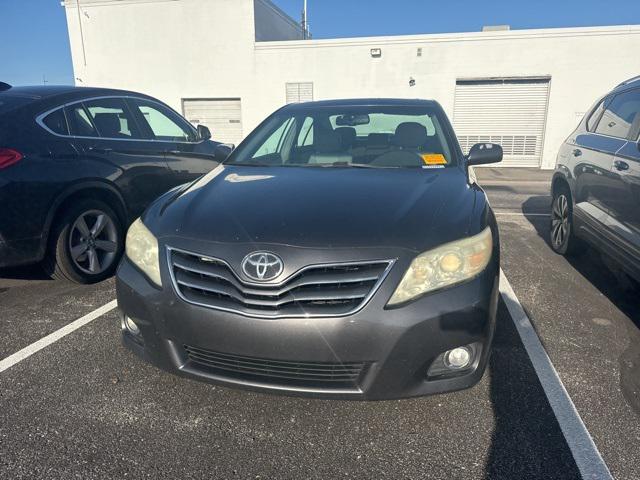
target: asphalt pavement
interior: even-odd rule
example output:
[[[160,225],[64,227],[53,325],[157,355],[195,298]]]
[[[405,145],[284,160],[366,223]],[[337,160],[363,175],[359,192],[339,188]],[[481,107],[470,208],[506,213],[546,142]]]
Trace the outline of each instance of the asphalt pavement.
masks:
[[[493,355],[487,373],[478,385],[466,391],[416,399],[380,402],[348,402],[285,397],[229,389],[175,377],[144,363],[121,346],[117,316],[113,310],[0,372],[0,478],[217,478],[226,479],[309,478],[560,479],[581,477],[562,427],[565,421],[552,410],[535,369],[504,304],[500,305]],[[503,269],[538,334],[573,403],[615,479],[640,479],[640,418],[638,380],[640,321],[638,292],[618,281],[595,252],[569,261],[552,253],[547,243],[549,172],[514,170],[478,169],[479,182],[485,187],[497,215],[501,233]],[[114,299],[113,280],[91,286],[75,286],[46,279],[37,268],[0,271],[0,361]]]

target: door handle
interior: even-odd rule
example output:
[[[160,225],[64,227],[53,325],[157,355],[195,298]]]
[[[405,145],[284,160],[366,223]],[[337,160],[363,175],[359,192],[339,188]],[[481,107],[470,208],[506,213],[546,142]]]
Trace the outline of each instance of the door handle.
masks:
[[[619,171],[625,171],[629,169],[629,165],[627,162],[620,160],[614,160],[613,165],[614,168]]]
[[[107,154],[113,151],[114,150],[110,148],[106,148],[91,146],[88,150],[93,153],[103,154]]]
[[[582,151],[581,150],[576,148],[576,149],[572,150],[574,151],[572,152],[574,157],[578,157],[582,155]]]

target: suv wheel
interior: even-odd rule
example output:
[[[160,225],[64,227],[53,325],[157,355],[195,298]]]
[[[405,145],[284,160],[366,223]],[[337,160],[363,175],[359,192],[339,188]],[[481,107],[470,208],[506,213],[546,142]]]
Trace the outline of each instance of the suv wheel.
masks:
[[[577,253],[578,249],[578,241],[573,232],[573,225],[571,195],[569,189],[563,186],[557,189],[553,197],[551,212],[550,231],[550,241],[552,249],[557,253],[564,255],[573,255]]]
[[[82,200],[67,210],[51,231],[49,250],[44,262],[44,269],[54,278],[80,283],[93,283],[101,281],[113,275],[123,251],[123,229],[121,221],[112,209],[105,203],[94,200]]]

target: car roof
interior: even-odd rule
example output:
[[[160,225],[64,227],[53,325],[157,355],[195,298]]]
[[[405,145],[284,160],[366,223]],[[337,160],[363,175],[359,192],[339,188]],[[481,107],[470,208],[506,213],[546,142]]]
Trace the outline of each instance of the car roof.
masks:
[[[629,88],[636,88],[640,86],[640,75],[639,75],[626,80],[615,87],[614,92],[615,92]]]
[[[146,95],[130,91],[106,88],[94,87],[85,87],[58,85],[48,85],[46,86],[21,86],[13,87],[0,91],[0,95],[16,96],[30,98],[37,100],[58,100],[66,102],[93,96],[106,96],[113,95],[122,96],[133,95],[142,97],[153,98]]]
[[[349,107],[372,106],[404,106],[427,107],[438,107],[439,105],[436,101],[432,100],[416,99],[388,98],[361,98],[359,99],[341,99],[296,103],[285,106],[283,110],[287,111],[304,110],[317,108],[336,107]]]

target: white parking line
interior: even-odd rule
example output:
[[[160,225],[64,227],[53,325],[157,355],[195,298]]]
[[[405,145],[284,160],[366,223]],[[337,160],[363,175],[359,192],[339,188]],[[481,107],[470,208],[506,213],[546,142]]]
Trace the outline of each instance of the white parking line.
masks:
[[[544,390],[547,398],[560,426],[580,473],[584,479],[614,480],[610,472],[563,384],[528,317],[513,290],[502,269],[500,279],[500,292]]]
[[[526,213],[520,212],[498,211],[494,211],[495,215],[498,216],[515,216],[536,217],[549,217],[550,215],[551,214],[543,213]]]
[[[106,304],[50,334],[24,348],[4,359],[0,361],[0,373],[6,370],[48,346],[54,343],[67,335],[114,309],[117,305],[117,301],[113,300]]]

